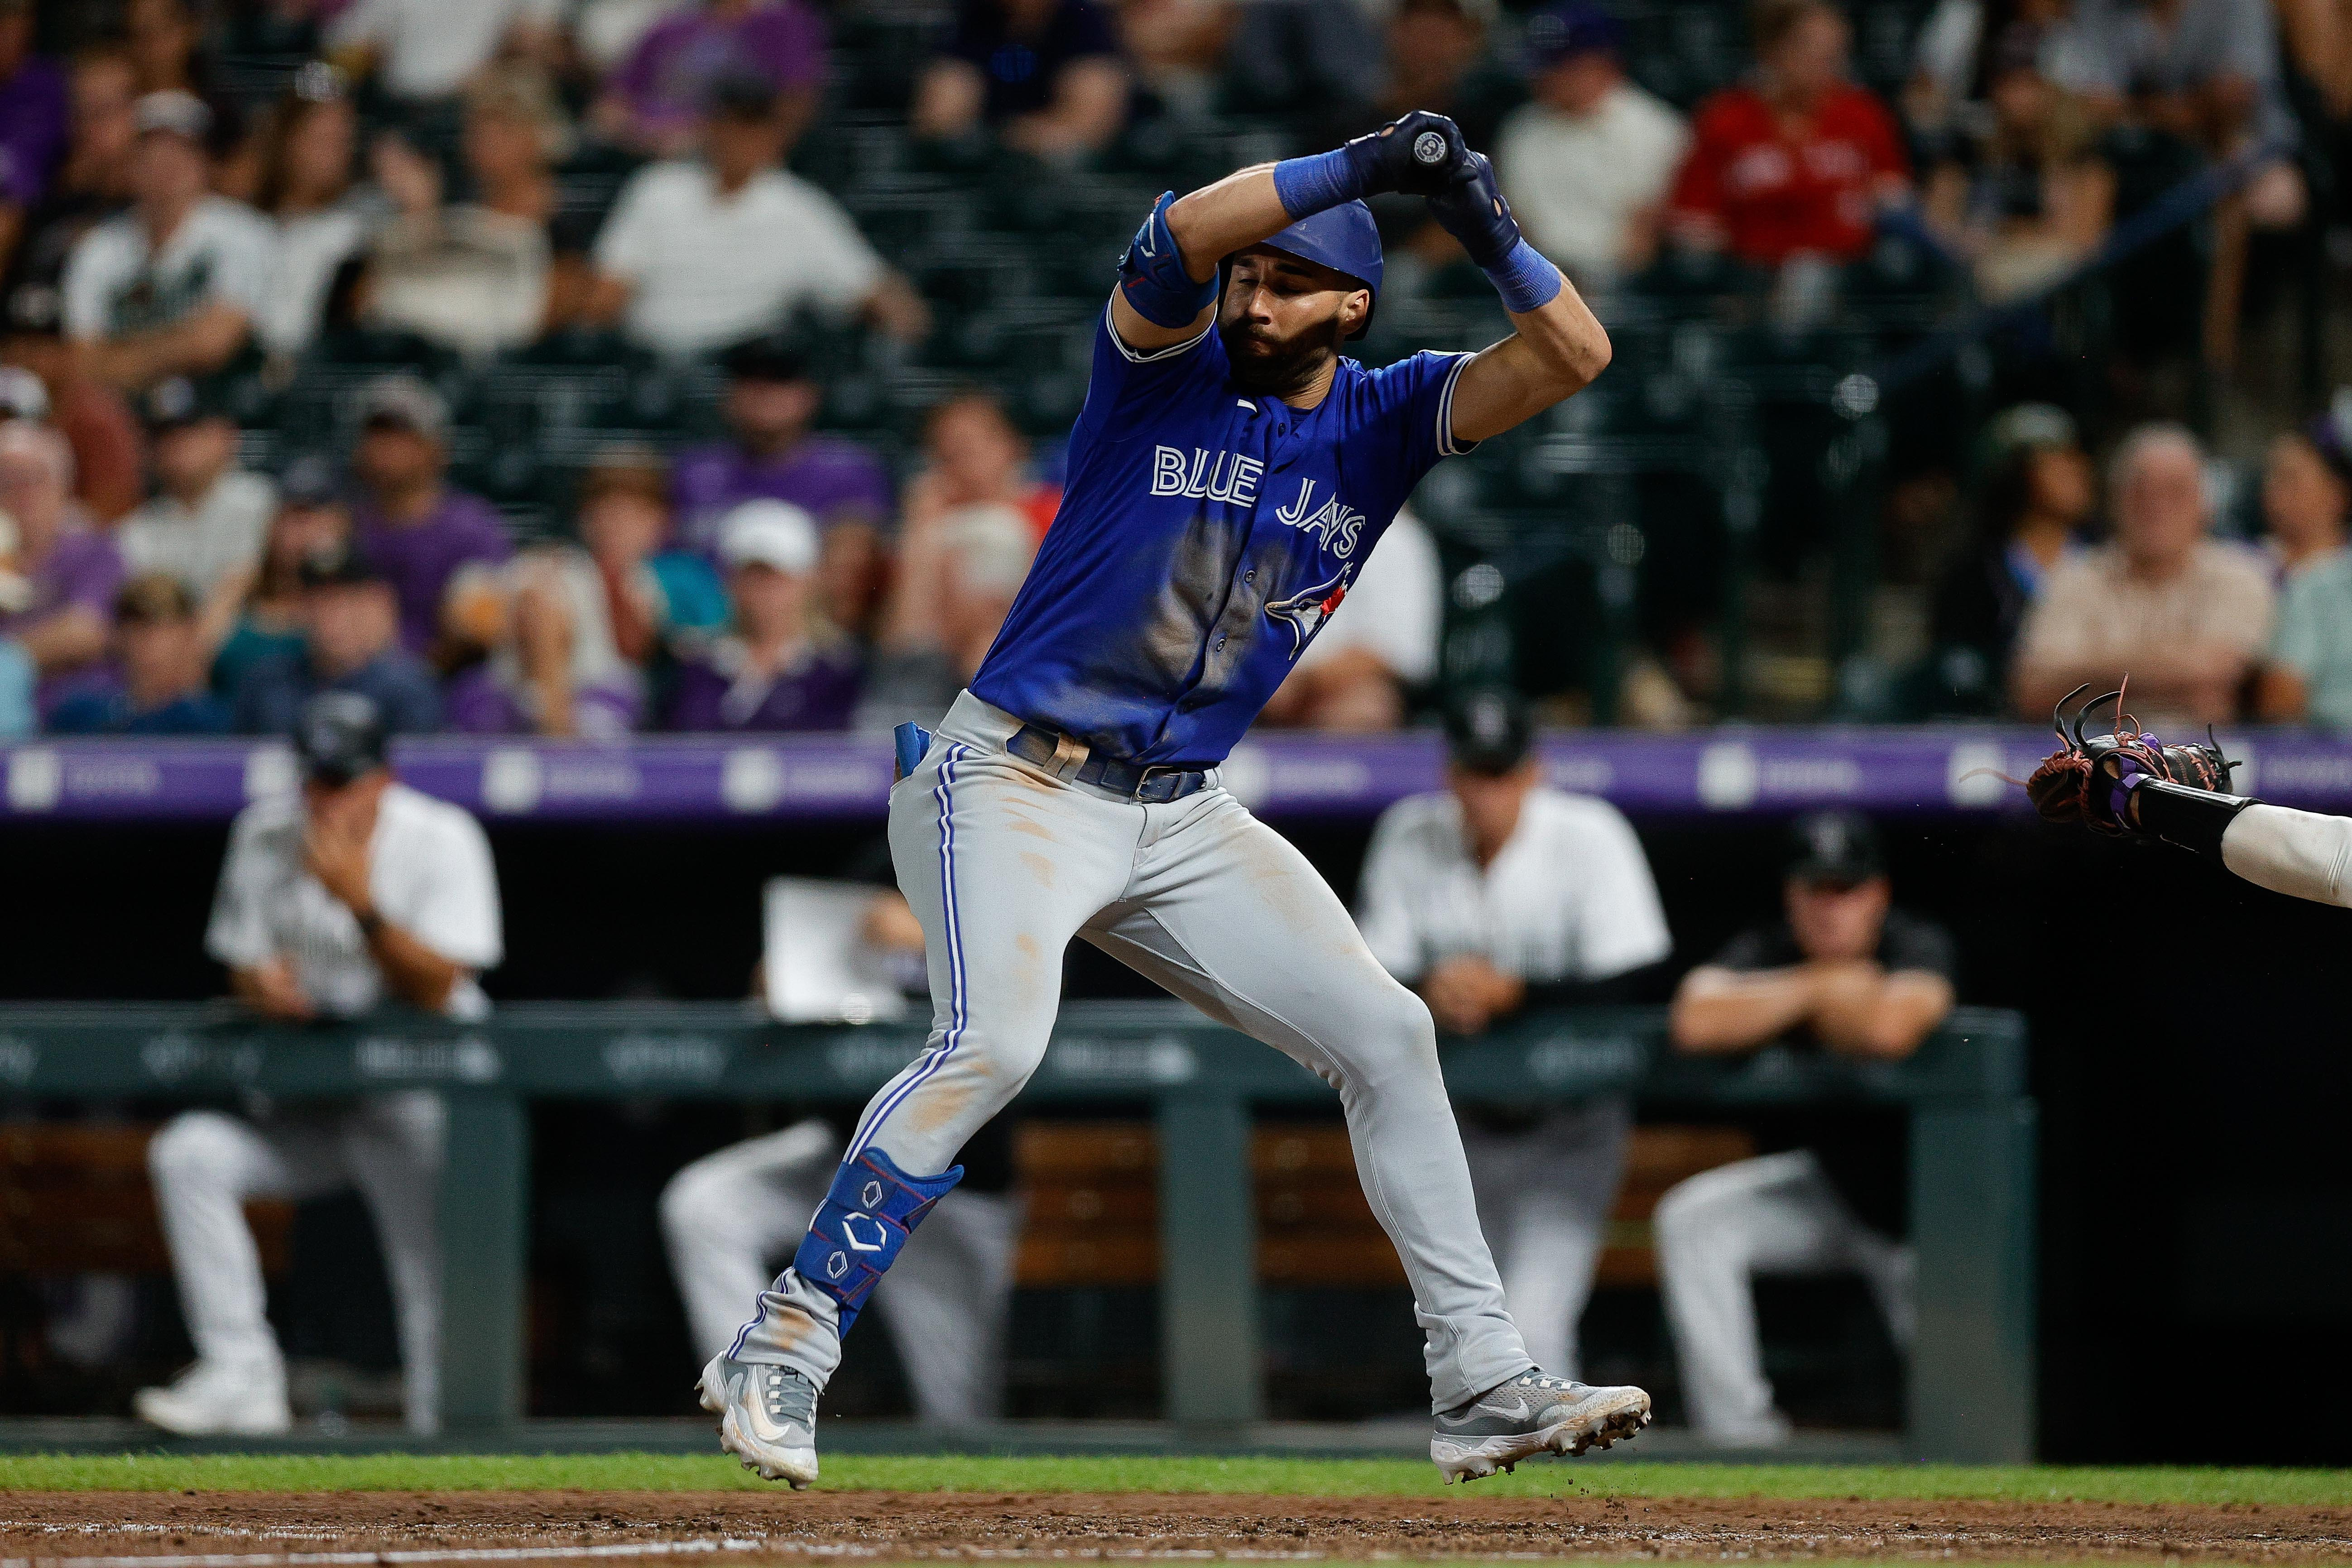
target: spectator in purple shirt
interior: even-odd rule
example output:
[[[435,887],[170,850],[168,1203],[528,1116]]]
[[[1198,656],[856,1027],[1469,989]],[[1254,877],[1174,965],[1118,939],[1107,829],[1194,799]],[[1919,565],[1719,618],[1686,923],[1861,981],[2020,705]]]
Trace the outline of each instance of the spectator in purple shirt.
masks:
[[[771,335],[740,343],[726,355],[729,384],[724,414],[732,437],[727,442],[684,450],[673,465],[673,484],[679,543],[716,557],[719,521],[745,500],[770,499],[789,502],[808,513],[820,527],[819,595],[824,610],[837,626],[862,633],[879,602],[886,560],[885,542],[895,510],[889,477],[878,457],[855,441],[810,432],[824,394],[787,342]]]
[[[414,376],[393,374],[372,383],[362,393],[360,437],[352,468],[365,493],[353,513],[357,545],[392,586],[398,600],[401,642],[416,655],[476,640],[457,628],[469,619],[459,601],[482,585],[484,571],[509,559],[513,547],[499,515],[487,501],[446,485],[447,411],[440,396]]]
[[[32,54],[35,15],[31,0],[0,0],[0,270],[4,270],[22,233],[25,220],[41,200],[68,138],[69,90],[67,74],[56,62]]]
[[[755,75],[775,90],[790,142],[805,126],[823,89],[826,26],[815,9],[799,0],[705,0],[656,22],[613,76],[593,111],[596,126],[608,139],[654,157],[689,156],[697,143],[701,115],[715,83],[730,76]]]
[[[15,520],[18,532],[14,568],[26,584],[15,608],[0,608],[0,638],[16,644],[38,675],[35,701],[45,714],[65,691],[72,675],[99,660],[106,651],[113,604],[123,576],[122,562],[110,539],[93,529],[71,498],[73,462],[70,448],[57,430],[21,417],[0,423],[0,509]]]
[[[669,706],[668,727],[678,731],[847,730],[859,695],[862,669],[853,647],[815,613],[811,603],[812,577],[818,562],[817,526],[803,509],[777,500],[753,500],[738,507],[727,519],[721,547],[733,611],[733,631],[680,665]]]

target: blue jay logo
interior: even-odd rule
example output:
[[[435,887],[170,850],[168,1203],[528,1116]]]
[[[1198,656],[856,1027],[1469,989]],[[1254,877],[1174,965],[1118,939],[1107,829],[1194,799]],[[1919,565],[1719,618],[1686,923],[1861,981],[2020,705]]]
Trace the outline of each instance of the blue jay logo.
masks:
[[[1352,563],[1334,577],[1286,599],[1267,604],[1266,615],[1287,625],[1295,637],[1290,657],[1295,659],[1308,641],[1342,602],[1347,594],[1353,569]]]

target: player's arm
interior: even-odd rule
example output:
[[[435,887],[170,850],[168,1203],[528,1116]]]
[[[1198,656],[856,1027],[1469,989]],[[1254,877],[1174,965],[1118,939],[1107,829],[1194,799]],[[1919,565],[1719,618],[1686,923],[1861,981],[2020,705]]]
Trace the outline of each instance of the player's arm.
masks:
[[[1813,1025],[1822,1043],[1837,1054],[1879,1060],[1900,1060],[1910,1057],[1949,1013],[1956,999],[1951,983],[1945,975],[1921,969],[1885,971],[1867,963],[1823,966],[1817,979]]]
[[[1689,1054],[1732,1054],[1754,1048],[1782,1036],[1811,1016],[1817,1005],[1817,972],[1809,965],[1759,971],[1738,971],[1708,963],[1691,971],[1676,992],[1670,1013],[1670,1030],[1677,1049]]]
[[[1297,220],[1348,202],[1392,192],[1426,195],[1436,193],[1467,154],[1457,128],[1444,116],[1417,110],[1329,153],[1247,167],[1180,198],[1163,195],[1132,243],[1110,306],[1112,325],[1122,342],[1139,352],[1171,346],[1205,332],[1214,316],[1217,269],[1225,257],[1269,238]]]
[[[1474,442],[1505,432],[1572,395],[1600,376],[1612,353],[1607,333],[1571,283],[1523,237],[1486,156],[1475,152],[1467,155],[1444,191],[1429,198],[1432,214],[1495,284],[1514,326],[1514,335],[1481,352],[1462,370],[1452,397],[1452,433],[1456,442]]]

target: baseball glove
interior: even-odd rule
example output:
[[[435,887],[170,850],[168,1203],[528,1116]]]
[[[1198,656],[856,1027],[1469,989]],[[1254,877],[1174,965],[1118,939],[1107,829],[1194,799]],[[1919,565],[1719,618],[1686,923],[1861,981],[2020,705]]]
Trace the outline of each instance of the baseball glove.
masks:
[[[2145,831],[2125,814],[2133,789],[2143,781],[2155,780],[2219,795],[2231,794],[2230,773],[2238,763],[2226,760],[2209,725],[2207,743],[2169,744],[2145,731],[2123,710],[2124,689],[2084,702],[2069,723],[2063,717],[2063,705],[2089,689],[2087,683],[2069,693],[2053,709],[2053,727],[2063,745],[2039,765],[2026,784],[2032,804],[2045,819],[2062,824],[2084,823],[2098,832],[2134,837]],[[2116,705],[2115,725],[2108,733],[2084,735],[2084,719],[2091,710],[2112,700]]]

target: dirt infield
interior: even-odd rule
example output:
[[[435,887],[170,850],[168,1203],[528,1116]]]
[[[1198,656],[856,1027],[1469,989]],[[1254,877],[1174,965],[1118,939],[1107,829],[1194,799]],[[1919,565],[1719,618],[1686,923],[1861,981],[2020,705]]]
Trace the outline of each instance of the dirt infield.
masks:
[[[1464,1558],[1539,1557],[2098,1561],[2184,1558],[2251,1563],[2352,1563],[2352,1509],[2116,1504],[1485,1497],[1472,1491],[1438,1498],[1110,1494],[492,1492],[294,1494],[0,1493],[0,1554],[12,1565],[129,1557],[173,1560],[182,1568],[236,1568],[238,1563],[407,1563],[690,1554],[713,1565],[831,1557],[867,1560],[1038,1558]]]

